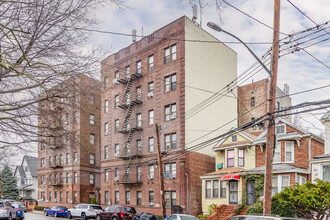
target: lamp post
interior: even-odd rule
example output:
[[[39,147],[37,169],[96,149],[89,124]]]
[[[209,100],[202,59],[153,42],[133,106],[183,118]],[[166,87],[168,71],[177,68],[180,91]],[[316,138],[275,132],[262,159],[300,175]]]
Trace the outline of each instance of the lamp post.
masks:
[[[208,22],[207,25],[210,28],[216,31],[225,33],[235,38],[236,39],[245,46],[248,50],[254,57],[258,62],[266,71],[269,75],[270,77],[274,75],[273,74],[272,71],[268,69],[256,55],[243,41],[236,36],[224,30],[219,26],[216,24],[212,22]]]

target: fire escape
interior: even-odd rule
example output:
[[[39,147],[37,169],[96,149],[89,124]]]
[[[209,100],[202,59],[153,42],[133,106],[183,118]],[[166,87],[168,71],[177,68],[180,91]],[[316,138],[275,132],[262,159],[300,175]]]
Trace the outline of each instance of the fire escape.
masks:
[[[134,107],[142,103],[142,99],[141,88],[137,88],[136,95],[132,94],[131,90],[134,80],[137,80],[142,77],[141,70],[142,69],[138,69],[135,73],[131,74],[126,74],[126,78],[119,79],[118,82],[126,85],[125,91],[123,97],[121,104],[117,106],[126,111],[126,112],[121,129],[120,128],[119,133],[126,135],[126,140],[124,144],[119,153],[119,158],[124,160],[128,160],[127,164],[125,168],[125,172],[123,176],[119,179],[119,183],[124,184],[138,184],[143,183],[137,178],[132,178],[130,175],[132,161],[136,158],[140,158],[142,156],[140,151],[137,147],[131,150],[131,142],[135,131],[142,131],[142,120],[137,116],[135,125],[131,127],[132,115]],[[131,94],[133,98],[131,100]]]

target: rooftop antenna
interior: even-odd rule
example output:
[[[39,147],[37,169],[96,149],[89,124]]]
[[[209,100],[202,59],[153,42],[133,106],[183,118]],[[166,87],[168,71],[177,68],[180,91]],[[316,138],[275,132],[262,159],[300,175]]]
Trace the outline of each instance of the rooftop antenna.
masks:
[[[136,36],[137,32],[134,28],[132,31],[132,42],[136,42]]]

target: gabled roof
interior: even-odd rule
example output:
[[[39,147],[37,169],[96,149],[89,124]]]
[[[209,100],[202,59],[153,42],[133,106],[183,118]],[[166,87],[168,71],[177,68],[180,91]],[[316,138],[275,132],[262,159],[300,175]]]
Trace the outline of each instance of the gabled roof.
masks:
[[[221,139],[219,141],[213,148],[214,150],[218,149],[222,147],[232,146],[242,144],[251,144],[257,136],[254,135],[244,131],[238,131],[236,132],[234,131],[230,134],[229,134]],[[246,140],[247,141],[242,141],[229,144],[223,144],[228,138],[236,134],[237,134],[245,138]]]
[[[18,165],[17,165],[15,169],[14,176],[16,176],[17,172],[20,177],[25,177],[25,173],[23,167]]]
[[[24,160],[25,160],[29,169],[29,170],[31,174],[31,176],[36,177],[38,176],[38,159],[37,157],[33,157],[31,156],[25,155],[23,158],[21,165],[22,167]]]
[[[273,173],[289,173],[293,172],[304,173],[309,173],[307,169],[302,168],[292,165],[285,163],[276,163],[274,164],[273,165]],[[246,173],[252,172],[261,173],[265,172],[265,166],[261,166],[254,168],[241,171],[244,172],[248,172]]]

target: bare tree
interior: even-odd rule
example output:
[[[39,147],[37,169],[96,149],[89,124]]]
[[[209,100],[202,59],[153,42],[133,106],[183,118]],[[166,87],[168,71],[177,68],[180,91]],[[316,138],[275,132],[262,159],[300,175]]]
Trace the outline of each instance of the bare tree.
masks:
[[[81,73],[92,76],[99,72],[95,68],[105,51],[93,49],[86,50],[86,44],[91,34],[84,29],[89,28],[96,23],[92,13],[95,8],[103,4],[113,4],[120,8],[123,7],[123,0],[26,0],[20,1],[0,0],[0,144],[19,144],[38,141],[38,135],[42,129],[54,129],[54,125],[47,125],[41,129],[38,122],[38,114],[41,110],[38,104],[43,103],[47,105],[46,109],[51,109],[55,107],[65,91],[65,96],[73,95],[75,90],[73,77]],[[52,135],[62,135],[52,131]],[[60,83],[62,87],[53,87]]]

